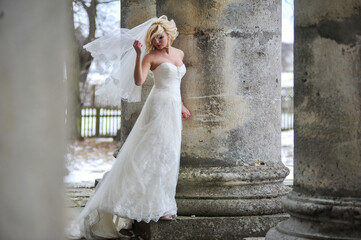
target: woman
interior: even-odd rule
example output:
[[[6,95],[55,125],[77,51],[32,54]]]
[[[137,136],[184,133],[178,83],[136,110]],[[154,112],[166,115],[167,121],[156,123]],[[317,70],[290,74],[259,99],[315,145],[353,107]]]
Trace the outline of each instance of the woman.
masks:
[[[73,237],[85,237],[89,239],[121,237],[113,221],[113,215],[125,218],[148,222],[152,220],[157,222],[160,218],[170,220],[176,216],[177,208],[175,198],[175,193],[178,176],[180,155],[181,140],[182,118],[186,120],[190,117],[190,112],[183,104],[181,100],[180,87],[181,79],[186,71],[183,61],[184,52],[171,46],[178,33],[174,22],[169,21],[165,15],[159,18],[151,20],[151,24],[146,33],[145,42],[148,53],[142,60],[142,50],[143,44],[138,40],[134,40],[133,47],[136,53],[134,73],[134,82],[138,87],[143,84],[150,70],[154,73],[154,85],[132,130],[119,152],[116,160],[111,170],[97,187],[96,192],[90,199],[80,215],[67,231]]]

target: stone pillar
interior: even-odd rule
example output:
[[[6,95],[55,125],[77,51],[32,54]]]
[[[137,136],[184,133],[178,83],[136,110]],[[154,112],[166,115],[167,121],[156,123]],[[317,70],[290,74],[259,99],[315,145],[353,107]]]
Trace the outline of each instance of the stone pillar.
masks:
[[[142,23],[151,18],[156,16],[156,0],[145,0],[141,1],[127,0],[121,0],[121,27],[126,28],[132,28]],[[141,102],[135,103],[129,103],[123,100],[121,106],[122,110],[121,129],[120,139],[121,143],[124,143],[138,117],[148,95],[153,85],[154,79],[150,74],[142,87],[142,98]]]
[[[357,0],[351,1],[304,0],[295,2],[295,124],[294,189],[284,200],[283,205],[292,218],[281,223],[267,234],[267,239],[281,240],[306,239],[361,239],[361,141],[361,2]]]
[[[175,20],[180,34],[173,45],[185,51],[185,61],[187,72],[182,82],[182,95],[184,103],[192,113],[191,118],[184,122],[182,146],[181,165],[177,190],[178,217],[176,222],[169,224],[173,227],[166,233],[167,228],[154,226],[155,232],[151,239],[161,239],[162,235],[174,233],[168,239],[240,239],[244,237],[265,236],[266,232],[279,221],[285,219],[279,198],[289,191],[282,183],[289,170],[281,163],[281,105],[280,89],[281,61],[281,1],[268,0],[256,1],[235,0],[231,1],[218,0],[206,1],[183,0],[185,1],[157,0],[157,16],[164,14]]]
[[[66,44],[69,33],[65,29],[65,25],[71,26],[70,20],[70,8],[65,1],[20,0],[15,2],[11,0],[1,0],[0,6],[0,133],[0,239],[15,240],[23,239],[34,240],[64,239],[63,229],[64,225],[64,194],[63,179],[65,172],[64,162],[65,146],[65,131],[64,122],[65,118],[64,75],[64,54],[67,50]]]

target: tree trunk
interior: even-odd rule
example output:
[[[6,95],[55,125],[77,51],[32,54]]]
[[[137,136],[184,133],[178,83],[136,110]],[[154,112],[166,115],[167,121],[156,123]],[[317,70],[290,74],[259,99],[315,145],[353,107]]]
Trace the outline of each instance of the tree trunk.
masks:
[[[79,54],[75,32],[73,29],[72,33],[73,33],[70,39],[69,46],[72,50],[67,52],[71,53],[67,56],[66,67],[66,89],[67,93],[66,100],[66,123],[69,134],[69,139],[76,140],[74,139],[82,140],[81,133],[81,108],[82,104],[80,100],[80,92],[79,88],[80,74]],[[69,7],[72,21],[71,22],[72,26],[68,26],[74,29],[72,2]]]

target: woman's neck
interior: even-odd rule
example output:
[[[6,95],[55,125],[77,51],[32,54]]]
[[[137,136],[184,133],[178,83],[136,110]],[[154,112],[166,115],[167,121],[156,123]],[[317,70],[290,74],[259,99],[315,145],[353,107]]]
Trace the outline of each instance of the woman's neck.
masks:
[[[170,52],[170,48],[172,47],[167,48],[169,47],[166,48],[166,47],[162,49],[157,49],[158,52],[162,54],[167,54],[168,56]]]

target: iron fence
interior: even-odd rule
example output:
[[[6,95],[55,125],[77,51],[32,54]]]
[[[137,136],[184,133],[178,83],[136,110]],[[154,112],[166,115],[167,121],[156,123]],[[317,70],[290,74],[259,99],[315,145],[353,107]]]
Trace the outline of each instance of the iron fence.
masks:
[[[282,124],[281,130],[288,130],[293,129],[294,125],[294,102],[293,87],[283,87],[281,90],[281,118]]]
[[[112,137],[116,136],[119,129],[121,125],[121,110],[118,108],[113,108],[91,107],[83,107],[81,111],[81,137]]]
[[[121,111],[119,108],[101,107],[83,107],[81,113],[81,137],[115,137],[121,126]],[[281,122],[282,120],[281,129],[286,130],[293,129],[294,114],[293,113],[294,110],[293,107],[294,102],[293,97],[293,87],[283,87],[281,91]]]

